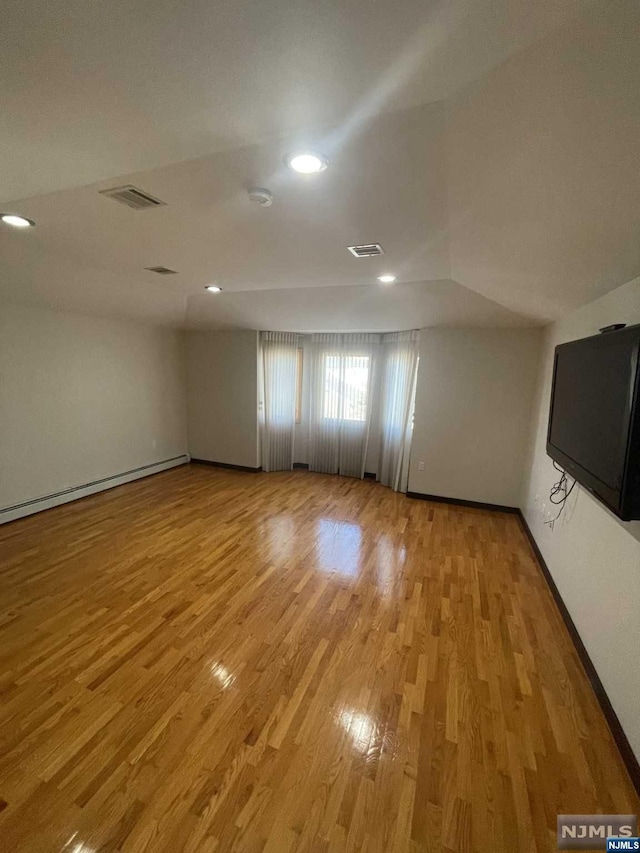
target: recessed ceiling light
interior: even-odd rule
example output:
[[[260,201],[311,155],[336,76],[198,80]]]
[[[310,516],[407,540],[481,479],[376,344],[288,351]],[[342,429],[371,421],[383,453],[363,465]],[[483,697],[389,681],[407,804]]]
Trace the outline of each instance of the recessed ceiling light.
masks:
[[[377,279],[379,282],[387,284],[395,282],[397,280],[397,276],[392,274],[384,274],[377,277]]]
[[[327,168],[328,162],[326,158],[319,154],[311,152],[301,152],[288,155],[285,159],[286,164],[296,172],[304,174],[311,174],[323,171]]]
[[[207,285],[209,286],[205,286],[205,290],[212,293],[218,293],[222,291],[222,287],[215,285]]]
[[[34,221],[18,215],[10,214],[0,214],[0,218],[4,223],[17,228],[26,228],[36,226]]]

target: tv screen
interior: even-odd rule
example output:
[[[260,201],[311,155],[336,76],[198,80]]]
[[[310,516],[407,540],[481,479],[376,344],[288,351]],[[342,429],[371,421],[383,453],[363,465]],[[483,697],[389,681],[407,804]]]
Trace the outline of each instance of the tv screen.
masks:
[[[633,518],[640,503],[640,424],[638,396],[638,358],[640,346],[640,325],[564,344],[556,348],[547,448],[548,452],[564,469],[621,517]]]

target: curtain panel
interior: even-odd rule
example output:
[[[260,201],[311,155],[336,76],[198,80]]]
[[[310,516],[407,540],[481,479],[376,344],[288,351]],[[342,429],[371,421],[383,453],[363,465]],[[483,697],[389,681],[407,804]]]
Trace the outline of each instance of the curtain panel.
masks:
[[[373,408],[373,389],[375,385],[376,359],[380,336],[375,334],[316,334],[311,337],[310,356],[310,391],[309,466],[312,471],[342,474],[355,477],[363,477]]]
[[[306,353],[309,363],[309,467],[312,471],[363,478],[368,449],[377,459],[377,480],[399,492],[407,490],[418,359],[419,331],[409,331],[389,334],[358,333],[348,334],[312,334]],[[262,405],[261,418],[263,468],[267,471],[292,469],[293,459],[297,384],[296,380],[299,337],[292,333],[262,332],[261,337]],[[372,421],[375,425],[375,445],[371,447]]]
[[[381,483],[398,491],[407,492],[409,467],[409,456],[412,434],[418,360],[419,332],[410,331],[383,335],[381,342],[381,358],[382,366],[379,389],[380,423],[380,451],[376,477]]]
[[[293,463],[296,393],[298,334],[282,332],[260,332],[261,354],[261,399],[262,405],[260,415],[261,437],[261,454],[262,466],[265,471],[292,470]]]

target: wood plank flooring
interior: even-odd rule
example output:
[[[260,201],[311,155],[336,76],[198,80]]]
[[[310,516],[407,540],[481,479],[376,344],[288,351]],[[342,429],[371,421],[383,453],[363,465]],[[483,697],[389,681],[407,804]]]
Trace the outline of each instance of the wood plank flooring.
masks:
[[[272,851],[381,851],[434,852],[555,850],[556,813],[637,813],[639,805],[602,716],[516,516],[412,500],[371,482],[306,473],[248,474],[189,465],[0,527],[0,849],[20,853]]]

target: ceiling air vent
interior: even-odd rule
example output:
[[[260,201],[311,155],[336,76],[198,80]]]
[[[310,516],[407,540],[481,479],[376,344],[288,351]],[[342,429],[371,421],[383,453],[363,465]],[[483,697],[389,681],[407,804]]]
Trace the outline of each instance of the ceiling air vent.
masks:
[[[350,252],[357,258],[370,257],[384,254],[384,251],[382,247],[378,242],[374,244],[371,244],[352,246],[347,247]]]
[[[166,205],[166,203],[154,197],[131,185],[128,185],[100,191],[100,194],[113,199],[130,207],[136,210],[142,210]]]
[[[146,270],[162,275],[166,275],[177,274],[177,271],[167,268],[163,266],[154,266],[156,267],[145,268]]]

